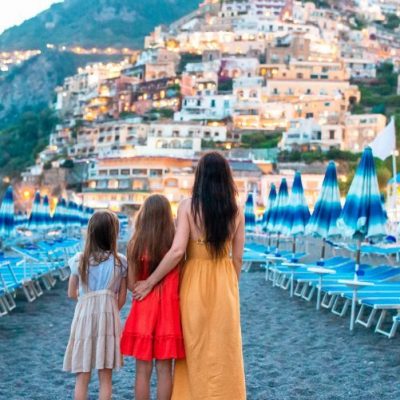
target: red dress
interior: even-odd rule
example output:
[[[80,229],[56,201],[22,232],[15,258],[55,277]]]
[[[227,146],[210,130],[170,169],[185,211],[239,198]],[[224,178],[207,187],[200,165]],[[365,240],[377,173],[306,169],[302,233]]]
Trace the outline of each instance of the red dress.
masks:
[[[133,301],[129,315],[126,321],[121,341],[121,353],[126,356],[132,356],[139,360],[150,361],[154,359],[160,360],[171,359],[180,359],[185,357],[183,337],[180,317],[179,294],[179,268],[176,267],[152,290],[146,298],[141,301]],[[143,257],[144,271],[148,271],[148,263]],[[145,276],[139,277],[142,280],[147,278],[148,273],[144,273]]]

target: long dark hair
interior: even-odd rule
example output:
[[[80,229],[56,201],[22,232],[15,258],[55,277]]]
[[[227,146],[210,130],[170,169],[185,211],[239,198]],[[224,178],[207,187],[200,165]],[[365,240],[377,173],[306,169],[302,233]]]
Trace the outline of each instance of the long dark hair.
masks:
[[[119,222],[118,218],[113,212],[105,210],[95,212],[88,223],[87,234],[84,250],[79,265],[79,273],[81,280],[86,285],[88,281],[89,265],[97,265],[107,260],[113,254],[116,266],[121,266],[121,261],[118,254],[117,247],[117,240],[119,232]]]
[[[174,238],[175,230],[174,222],[171,207],[166,197],[156,194],[148,197],[140,208],[135,221],[135,228],[133,236],[128,245],[128,279],[134,281],[143,276],[144,270],[144,256],[148,267],[147,273],[151,274],[157,267],[160,262],[171,246]]]
[[[237,191],[229,164],[225,158],[217,152],[209,152],[200,159],[196,169],[191,205],[191,211],[198,228],[203,227],[205,236],[204,239],[208,248],[215,258],[222,255],[225,249],[226,241],[231,238],[234,232],[236,219],[238,212],[238,207],[236,199]]]

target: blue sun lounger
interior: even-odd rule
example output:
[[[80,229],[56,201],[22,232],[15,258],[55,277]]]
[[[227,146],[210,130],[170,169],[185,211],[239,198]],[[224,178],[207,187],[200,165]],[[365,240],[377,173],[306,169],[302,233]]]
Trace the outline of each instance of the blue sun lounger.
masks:
[[[355,322],[369,329],[372,326],[378,313],[380,312],[375,329],[375,332],[384,335],[390,339],[394,337],[400,323],[400,290],[399,290],[396,297],[394,293],[380,293],[376,298],[360,298],[358,301],[361,306]],[[385,329],[385,324],[387,324],[388,315],[390,315],[389,329]],[[392,314],[394,310],[395,314]]]

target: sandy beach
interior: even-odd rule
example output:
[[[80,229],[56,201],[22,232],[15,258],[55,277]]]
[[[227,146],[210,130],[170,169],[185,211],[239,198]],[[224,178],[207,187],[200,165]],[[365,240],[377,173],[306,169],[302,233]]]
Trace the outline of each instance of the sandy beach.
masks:
[[[297,299],[290,299],[287,293],[266,283],[262,272],[243,273],[241,284],[242,323],[248,400],[338,400],[366,400],[372,399],[387,400],[400,398],[398,379],[400,375],[400,338],[389,340],[358,325],[353,335],[348,330],[348,318],[342,319],[326,311],[316,312],[313,304]],[[20,299],[17,308],[9,316],[0,318],[0,399],[21,400],[58,400],[71,399],[74,383],[74,376],[61,371],[63,357],[75,304],[66,298],[66,284],[60,284],[31,305]],[[133,360],[128,359],[123,370],[114,375],[114,399],[132,399],[132,385],[134,374]],[[96,399],[97,383],[95,379],[90,388],[90,399]],[[123,310],[124,319],[129,310],[129,303]]]

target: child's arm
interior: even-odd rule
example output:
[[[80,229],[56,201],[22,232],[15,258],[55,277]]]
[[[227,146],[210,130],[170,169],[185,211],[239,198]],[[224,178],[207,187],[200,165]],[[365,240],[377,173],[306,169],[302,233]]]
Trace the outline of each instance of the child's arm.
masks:
[[[121,281],[120,287],[118,295],[118,307],[120,311],[125,304],[127,295],[127,278],[123,278]]]
[[[242,268],[244,244],[245,240],[245,229],[244,216],[243,212],[240,212],[239,221],[235,234],[233,238],[232,247],[232,260],[239,280]]]
[[[134,288],[136,283],[136,279],[133,265],[128,264],[127,279],[127,287],[132,293],[134,290]]]
[[[179,205],[177,220],[177,228],[173,243],[171,248],[160,263],[156,270],[152,273],[148,279],[137,283],[133,291],[134,299],[141,300],[148,295],[155,285],[163,279],[172,269],[176,267],[183,257],[185,253],[190,234],[189,216],[190,208],[190,200],[185,200]]]
[[[71,274],[69,279],[68,290],[68,297],[75,300],[79,297],[78,296],[79,279],[77,275],[73,275]]]

